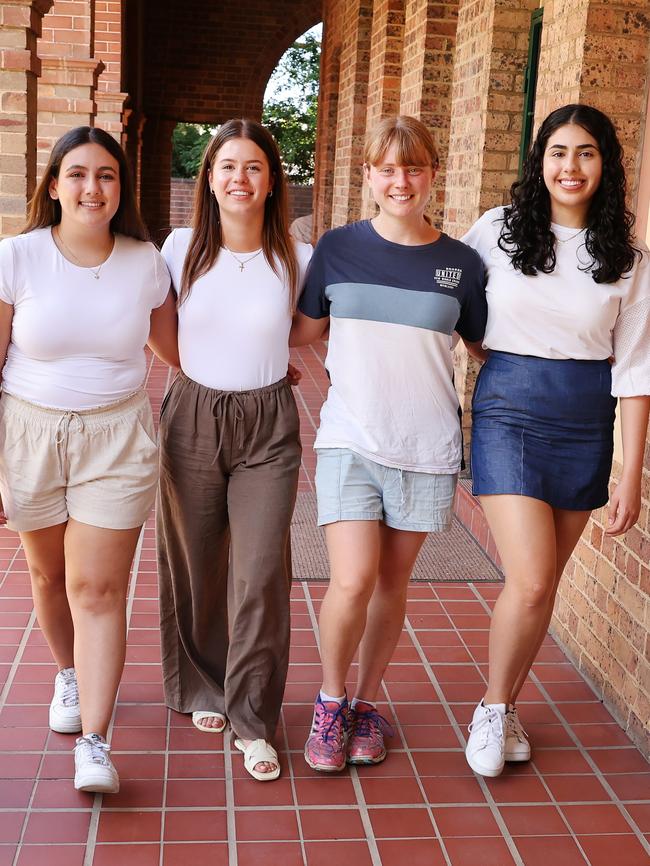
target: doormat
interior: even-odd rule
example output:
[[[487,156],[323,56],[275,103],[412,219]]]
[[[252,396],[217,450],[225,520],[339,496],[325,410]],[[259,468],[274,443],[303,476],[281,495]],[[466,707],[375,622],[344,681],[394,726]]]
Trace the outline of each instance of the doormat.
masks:
[[[455,517],[450,532],[429,534],[419,554],[411,579],[415,581],[455,582],[498,582],[504,580],[502,575],[475,540]],[[293,579],[297,581],[327,580],[329,576],[327,552],[323,528],[316,525],[317,511],[315,493],[301,491],[298,495],[292,525],[292,547]]]

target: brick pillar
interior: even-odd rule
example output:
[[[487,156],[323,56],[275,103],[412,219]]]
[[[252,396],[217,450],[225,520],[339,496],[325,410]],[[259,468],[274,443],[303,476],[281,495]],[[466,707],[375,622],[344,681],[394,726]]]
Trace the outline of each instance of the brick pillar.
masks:
[[[96,4],[94,27],[95,54],[103,61],[104,69],[98,80],[98,90],[96,95],[97,113],[95,124],[112,134],[120,142],[124,129],[124,110],[128,94],[120,90],[123,77],[122,62],[122,49],[124,25],[123,14],[123,5],[121,0],[105,0]],[[142,51],[142,45],[137,49]]]
[[[496,0],[460,0],[459,4],[445,191],[444,230],[457,238],[488,208],[507,203],[511,184],[516,179],[523,107],[523,73],[527,60],[530,14],[538,5],[537,0],[513,0],[506,5]],[[478,370],[476,362],[468,356],[461,343],[455,354],[455,379],[463,414],[463,428],[467,452],[471,429],[471,398]]]
[[[50,151],[55,141],[71,127],[85,125],[94,126],[96,110],[95,96],[98,76],[103,68],[102,62],[91,58],[85,59],[72,59],[50,57],[42,60],[42,75],[38,87],[38,124],[37,173],[39,178],[47,163]]]
[[[314,235],[316,239],[332,225],[332,209],[334,185],[334,167],[336,147],[336,120],[338,111],[340,58],[340,46],[334,44],[326,21],[323,31],[317,125],[318,129],[315,158],[314,195]]]
[[[338,5],[338,9],[343,37],[341,43],[338,111],[336,129],[336,150],[334,164],[334,185],[333,192],[332,225],[340,225],[360,218],[361,204],[363,146],[366,126],[366,114],[368,94],[368,72],[372,11],[372,0],[348,0]]]
[[[176,122],[164,119],[156,120],[149,119],[144,123],[141,171],[141,212],[154,240],[160,243],[170,231],[170,198],[171,176],[172,134]]]
[[[406,26],[404,38],[403,72],[400,105],[401,113],[416,116],[433,131],[440,155],[440,164],[435,191],[428,212],[435,226],[442,227],[444,207],[445,170],[448,146],[451,106],[451,92],[458,8],[458,0],[406,0]]]
[[[36,54],[36,41],[41,32],[42,18],[52,5],[52,0],[11,0],[11,2],[0,2],[0,237],[17,233],[24,223],[27,205],[34,189],[36,177],[36,123],[37,77],[40,73],[40,63]]]
[[[367,130],[371,130],[382,117],[399,113],[402,54],[404,38],[404,12],[405,0],[376,0],[373,13],[368,81],[368,95],[366,121]],[[372,200],[368,185],[363,184],[361,216],[368,219],[376,214],[376,206]]]
[[[594,512],[560,583],[551,630],[584,675],[592,682],[617,720],[647,757],[650,749],[650,434],[647,440],[642,483],[642,505],[639,523],[624,535],[613,539],[605,534],[607,515],[605,508]],[[537,124],[553,109],[571,102],[589,103],[603,111],[613,120],[624,148],[631,204],[638,185],[641,165],[650,55],[650,21],[647,10],[632,0],[619,0],[613,10],[604,0],[582,0],[573,3],[546,0],[544,12],[536,120]],[[617,483],[621,476],[620,449],[616,450],[611,483]]]

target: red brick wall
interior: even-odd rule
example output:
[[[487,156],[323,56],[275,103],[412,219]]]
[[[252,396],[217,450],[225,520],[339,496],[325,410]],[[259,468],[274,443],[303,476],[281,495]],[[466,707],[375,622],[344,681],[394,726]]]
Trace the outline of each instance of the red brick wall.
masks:
[[[186,226],[190,224],[195,184],[194,179],[172,178],[170,189],[170,224],[171,228]],[[290,184],[288,200],[289,210],[289,221],[312,212],[313,206],[313,187]]]

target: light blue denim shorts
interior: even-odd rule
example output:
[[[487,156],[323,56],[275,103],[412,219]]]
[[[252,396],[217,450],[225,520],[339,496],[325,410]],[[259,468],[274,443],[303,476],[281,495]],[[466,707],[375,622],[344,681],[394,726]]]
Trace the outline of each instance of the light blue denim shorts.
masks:
[[[317,450],[316,486],[318,509],[318,526],[348,520],[380,520],[392,528],[418,532],[445,531],[451,527],[457,474],[434,474],[397,469],[379,464],[348,449],[331,448]]]

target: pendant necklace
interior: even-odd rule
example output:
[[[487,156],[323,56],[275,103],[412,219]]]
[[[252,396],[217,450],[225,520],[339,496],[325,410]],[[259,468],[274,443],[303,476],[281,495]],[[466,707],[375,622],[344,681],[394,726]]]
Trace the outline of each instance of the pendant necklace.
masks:
[[[242,259],[237,255],[229,248],[225,244],[223,247],[238,263],[240,272],[243,272],[244,266],[258,256],[264,250],[259,249],[247,258]]]
[[[95,267],[83,265],[82,263],[67,245],[64,241],[61,235],[59,226],[57,224],[56,229],[56,236],[58,240],[70,257],[76,262],[78,266],[90,271],[97,281],[100,277],[100,273],[103,266],[110,256],[111,253],[99,266]]]

